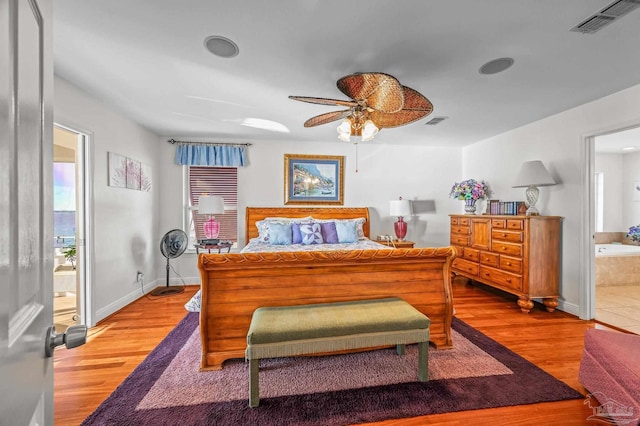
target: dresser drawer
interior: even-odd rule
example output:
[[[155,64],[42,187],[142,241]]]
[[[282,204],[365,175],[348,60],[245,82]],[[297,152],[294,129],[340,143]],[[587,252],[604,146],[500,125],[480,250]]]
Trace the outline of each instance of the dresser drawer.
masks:
[[[458,225],[459,223],[459,218],[457,217],[451,217],[450,220],[450,222],[452,226],[454,225]]]
[[[480,255],[480,262],[481,264],[490,266],[497,267],[499,266],[499,257],[497,254],[486,252],[481,252]]]
[[[464,248],[464,251],[462,257],[468,260],[475,261],[473,262],[478,262],[479,258],[479,250],[474,249],[470,248],[466,247],[468,248]]]
[[[459,226],[453,225],[451,228],[451,233],[456,234],[469,235],[470,233],[470,228],[467,226]]]
[[[451,234],[450,240],[452,246],[453,245],[464,246],[468,246],[469,244],[469,237],[467,236],[456,234]]]
[[[506,220],[504,219],[493,219],[492,218],[491,223],[492,228],[505,229],[506,227]]]
[[[470,224],[471,223],[469,218],[463,217],[459,217],[459,225],[469,226]]]
[[[522,263],[523,265],[522,259],[503,255],[500,258],[499,265],[501,269],[519,274],[523,273],[522,272]]]
[[[506,228],[512,230],[523,230],[524,228],[524,221],[521,219],[508,219],[506,222]]]
[[[523,233],[520,231],[495,230],[492,230],[492,239],[497,240],[511,242],[523,242]]]
[[[521,244],[515,244],[497,241],[493,242],[491,248],[494,253],[504,254],[508,255],[517,256],[522,256],[523,252],[523,248]]]
[[[522,288],[522,276],[510,273],[484,266],[480,266],[480,281],[485,280],[491,281],[501,286],[511,289],[520,291]]]
[[[452,264],[453,269],[456,269],[467,274],[477,276],[479,269],[479,265],[470,261],[459,258],[455,258]]]

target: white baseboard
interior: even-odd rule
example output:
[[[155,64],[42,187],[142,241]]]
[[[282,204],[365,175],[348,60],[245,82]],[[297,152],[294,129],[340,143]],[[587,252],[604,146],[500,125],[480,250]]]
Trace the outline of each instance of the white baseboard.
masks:
[[[166,278],[162,279],[158,279],[145,284],[142,289],[138,288],[133,290],[129,293],[106,306],[96,311],[95,318],[96,323],[106,318],[143,296],[142,291],[147,294],[157,287],[166,285]],[[184,277],[184,285],[200,285],[200,277]],[[172,285],[183,285],[181,278],[170,278],[169,283]]]
[[[120,298],[106,306],[96,311],[95,318],[96,323],[111,315],[139,298],[143,296],[142,291],[146,294],[155,288],[158,284],[158,279],[145,284],[142,288],[137,288]]]

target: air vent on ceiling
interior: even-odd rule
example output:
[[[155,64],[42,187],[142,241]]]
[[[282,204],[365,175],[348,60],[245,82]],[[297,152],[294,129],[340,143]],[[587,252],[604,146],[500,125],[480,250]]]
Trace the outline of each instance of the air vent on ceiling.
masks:
[[[433,118],[429,121],[424,124],[428,125],[436,125],[449,117],[438,116],[440,117],[435,117]]]
[[[605,26],[610,24],[619,18],[639,7],[640,7],[640,0],[617,0],[610,4],[571,29],[569,31],[579,32],[585,34],[592,34],[600,30]]]

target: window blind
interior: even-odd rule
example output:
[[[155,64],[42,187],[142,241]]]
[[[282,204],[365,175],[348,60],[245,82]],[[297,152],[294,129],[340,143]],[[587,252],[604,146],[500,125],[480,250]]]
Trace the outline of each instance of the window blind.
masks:
[[[199,214],[197,210],[199,197],[202,195],[215,195],[224,198],[225,210],[224,214],[215,215],[215,219],[220,223],[220,228],[219,239],[237,242],[237,168],[229,167],[189,166],[189,199],[192,216],[192,222],[195,233],[196,240],[205,239],[203,227],[204,223],[209,219],[209,215],[203,214]]]

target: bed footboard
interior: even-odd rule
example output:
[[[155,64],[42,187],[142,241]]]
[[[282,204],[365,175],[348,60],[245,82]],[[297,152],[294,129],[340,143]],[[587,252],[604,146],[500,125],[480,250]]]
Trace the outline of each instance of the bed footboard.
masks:
[[[247,343],[246,338],[253,310],[266,306],[286,306],[393,297],[402,298],[431,319],[431,340],[438,349],[452,347],[451,322],[453,312],[450,267],[457,250],[452,247],[384,250],[373,250],[224,254],[200,254],[198,264],[202,280],[202,297],[200,317],[200,327],[202,350],[201,370],[220,369],[226,359],[243,358]]]

